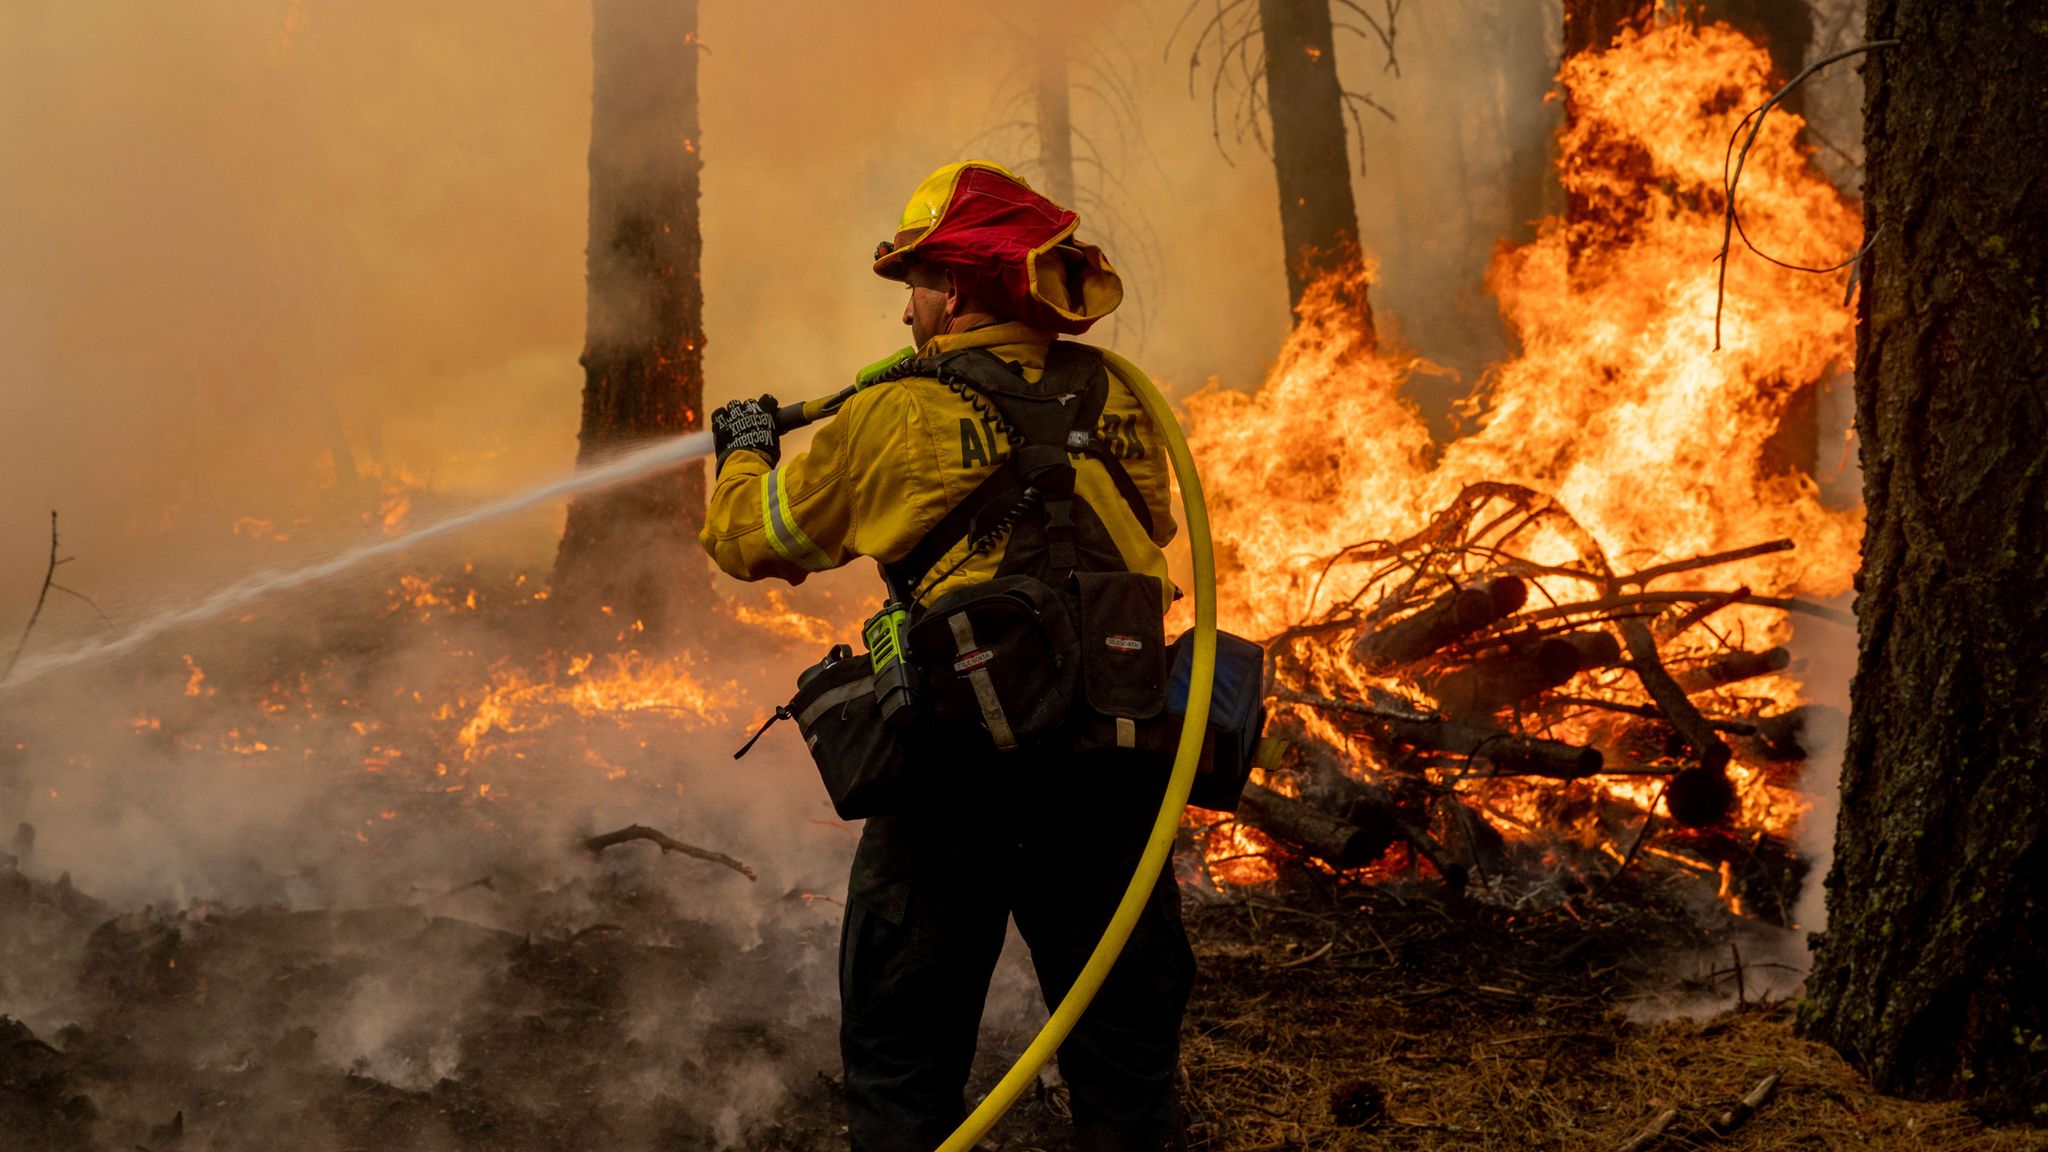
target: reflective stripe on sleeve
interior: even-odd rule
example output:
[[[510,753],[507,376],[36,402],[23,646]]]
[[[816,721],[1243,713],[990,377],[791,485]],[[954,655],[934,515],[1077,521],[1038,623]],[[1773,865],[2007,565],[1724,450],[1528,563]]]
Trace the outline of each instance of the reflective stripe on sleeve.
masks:
[[[813,571],[823,571],[833,567],[832,562],[796,524],[782,480],[782,468],[778,465],[762,477],[762,518],[770,543],[780,555],[791,562]]]

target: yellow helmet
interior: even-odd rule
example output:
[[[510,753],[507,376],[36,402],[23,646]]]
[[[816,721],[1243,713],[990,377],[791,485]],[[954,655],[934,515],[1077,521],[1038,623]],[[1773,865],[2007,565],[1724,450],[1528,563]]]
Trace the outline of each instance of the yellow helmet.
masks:
[[[894,236],[876,247],[874,271],[887,279],[904,280],[913,259],[974,272],[984,281],[1000,286],[1014,317],[1048,330],[1078,334],[1118,306],[1122,298],[1121,280],[1099,248],[1073,239],[1080,216],[1044,197],[1004,166],[983,159],[945,164],[923,179],[906,204]]]

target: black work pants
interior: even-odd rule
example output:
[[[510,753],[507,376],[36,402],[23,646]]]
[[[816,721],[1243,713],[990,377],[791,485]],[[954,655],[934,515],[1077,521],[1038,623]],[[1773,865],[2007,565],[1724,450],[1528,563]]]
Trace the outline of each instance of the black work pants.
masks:
[[[1002,764],[1010,788],[981,783],[926,789],[913,808],[868,820],[853,866],[841,948],[842,1045],[851,1143],[856,1152],[931,1152],[959,1123],[986,993],[1012,914],[1028,946],[1048,1008],[1057,1004],[1079,973],[1125,890],[1156,811],[1165,772],[1133,754],[1113,751]],[[1069,1087],[1079,1147],[1087,1152],[1146,1152],[1183,1146],[1183,1124],[1176,1095],[1180,1023],[1193,977],[1193,960],[1181,921],[1177,886],[1170,867],[1163,869],[1140,922],[1097,997],[1060,1050],[1059,1068]],[[940,764],[926,779],[969,779],[983,764]]]

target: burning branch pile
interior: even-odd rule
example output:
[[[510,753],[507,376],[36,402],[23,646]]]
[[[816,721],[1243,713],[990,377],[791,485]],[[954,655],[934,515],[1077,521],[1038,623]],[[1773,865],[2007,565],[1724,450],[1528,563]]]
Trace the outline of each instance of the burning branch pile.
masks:
[[[1739,904],[1746,872],[1797,872],[1788,838],[1809,801],[1794,787],[1814,709],[1789,648],[1795,628],[1846,618],[1820,603],[1843,594],[1855,569],[1860,514],[1823,502],[1814,461],[1789,462],[1782,444],[1796,404],[1851,362],[1853,330],[1840,279],[1797,273],[1738,251],[1729,256],[1722,347],[1713,339],[1728,139],[1774,88],[1767,54],[1727,28],[1670,24],[1567,61],[1560,78],[1578,112],[1561,145],[1567,190],[1628,199],[1626,221],[1549,221],[1534,242],[1500,254],[1490,279],[1522,352],[1488,372],[1464,408],[1461,435],[1439,444],[1401,390],[1415,363],[1371,342],[1341,307],[1370,266],[1326,276],[1302,298],[1299,324],[1258,392],[1203,391],[1188,402],[1215,523],[1224,626],[1270,641],[1269,683],[1278,731],[1289,744],[1239,817],[1202,831],[1211,878],[1234,884],[1273,879],[1276,859],[1303,854],[1341,872],[1367,857],[1493,884],[1506,872],[1600,884],[1646,856],[1699,871]],[[1791,116],[1766,121],[1744,173],[1744,226],[1816,265],[1858,245],[1855,210],[1807,164]],[[1758,911],[1788,917],[1787,882],[1772,881]]]
[[[1786,649],[1723,619],[1737,606],[1834,618],[1835,612],[1793,597],[1758,596],[1747,587],[1681,587],[1728,565],[1793,548],[1783,540],[1617,573],[1597,541],[1555,501],[1516,484],[1472,484],[1422,531],[1403,540],[1355,545],[1325,563],[1366,568],[1358,588],[1314,620],[1281,633],[1270,645],[1269,680],[1287,750],[1249,794],[1237,820],[1340,871],[1371,864],[1397,841],[1453,883],[1498,879],[1506,863],[1507,841],[1495,824],[1530,832],[1557,821],[1560,795],[1617,809],[1664,810],[1682,828],[1708,831],[1732,822],[1783,832],[1783,815],[1803,806],[1789,788],[1802,712],[1783,709],[1770,681],[1791,663]],[[1537,790],[1530,782],[1587,782],[1575,791]],[[1723,832],[1698,836],[1703,845],[1732,838]]]

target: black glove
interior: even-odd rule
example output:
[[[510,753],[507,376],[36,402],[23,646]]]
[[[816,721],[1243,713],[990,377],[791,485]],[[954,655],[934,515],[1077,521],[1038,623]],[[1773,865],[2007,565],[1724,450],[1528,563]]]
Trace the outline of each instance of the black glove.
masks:
[[[764,395],[757,400],[735,400],[712,412],[711,419],[717,465],[720,472],[729,455],[736,450],[746,449],[760,452],[773,465],[780,461],[779,432],[774,419],[778,404],[773,395]]]

